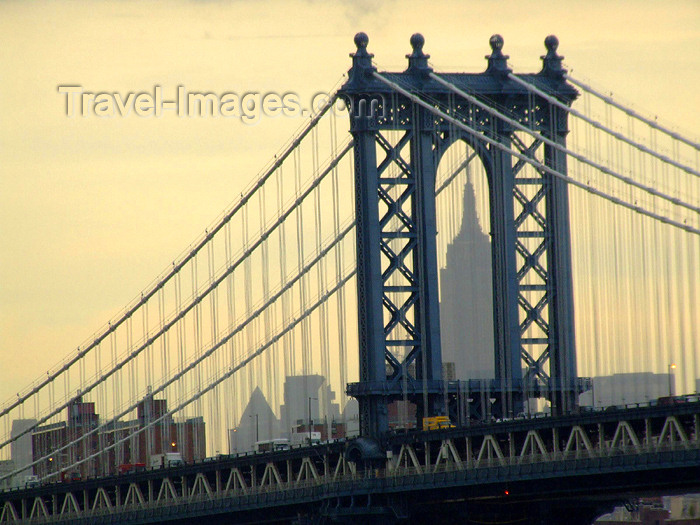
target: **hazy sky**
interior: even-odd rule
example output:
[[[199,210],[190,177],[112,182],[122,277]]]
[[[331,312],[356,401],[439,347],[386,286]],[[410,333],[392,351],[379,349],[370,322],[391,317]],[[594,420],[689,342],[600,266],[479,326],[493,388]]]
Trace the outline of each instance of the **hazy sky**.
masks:
[[[297,92],[304,104],[313,93],[330,89],[349,66],[355,32],[367,31],[378,68],[404,69],[409,36],[418,30],[426,36],[425,48],[437,70],[483,71],[490,35],[500,32],[515,72],[538,71],[545,36],[554,33],[560,38],[560,52],[574,75],[612,92],[621,100],[697,138],[700,117],[700,1],[560,1],[353,2],[283,1],[255,2],[239,1],[107,2],[4,2],[0,4],[0,315],[0,404],[74,349],[115,314],[169,264],[240,192],[303,121],[292,118],[262,118],[255,126],[224,118],[178,118],[171,112],[158,118],[131,116],[124,118],[68,117],[58,85],[78,85],[91,92],[139,93],[161,85],[164,97],[172,99],[179,84],[189,91],[236,92]]]

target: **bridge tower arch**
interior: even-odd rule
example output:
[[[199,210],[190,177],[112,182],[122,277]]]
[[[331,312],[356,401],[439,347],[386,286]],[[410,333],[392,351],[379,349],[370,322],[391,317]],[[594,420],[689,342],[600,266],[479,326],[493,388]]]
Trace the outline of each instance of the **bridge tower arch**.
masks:
[[[339,91],[349,110],[351,134],[354,140],[360,381],[348,386],[348,393],[359,400],[361,435],[378,439],[388,428],[388,403],[407,398],[418,405],[418,417],[441,413],[445,391],[442,375],[437,257],[435,179],[440,158],[455,141],[466,141],[478,155],[488,177],[492,246],[495,372],[491,390],[495,395],[494,413],[504,416],[522,412],[524,397],[548,397],[554,413],[566,413],[577,405],[577,389],[568,198],[567,184],[545,172],[523,178],[523,163],[508,153],[455,126],[391,87],[376,75],[366,33],[357,33],[348,80]],[[494,34],[486,72],[440,74],[441,78],[494,108],[505,108],[510,117],[536,132],[528,143],[507,123],[457,95],[431,77],[433,71],[423,50],[424,38],[418,33],[411,37],[412,54],[407,55],[408,69],[399,73],[382,73],[383,77],[444,111],[510,150],[538,158],[554,170],[566,175],[566,157],[537,138],[538,134],[565,146],[568,114],[509,79],[508,57],[502,53],[503,39]],[[565,80],[556,36],[545,39],[547,51],[540,73],[518,76],[570,105],[578,94]]]

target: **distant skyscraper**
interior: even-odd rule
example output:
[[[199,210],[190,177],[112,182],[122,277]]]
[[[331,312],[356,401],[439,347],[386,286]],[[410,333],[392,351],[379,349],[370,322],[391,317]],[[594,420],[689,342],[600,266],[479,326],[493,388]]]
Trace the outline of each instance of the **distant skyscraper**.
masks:
[[[314,430],[320,432],[323,439],[334,437],[343,437],[347,434],[345,425],[341,424],[340,410],[338,404],[333,402],[335,394],[329,385],[321,375],[286,376],[284,386],[284,402],[280,407],[280,415],[279,420],[259,387],[254,390],[236,428],[229,430],[229,453],[239,453],[253,450],[256,442],[272,439],[283,438],[289,439],[293,430],[299,426],[309,429],[309,418],[312,422]],[[352,405],[348,403],[357,413],[356,404]]]
[[[280,407],[282,429],[283,433],[289,432],[299,422],[306,422],[310,418],[316,422],[322,419],[328,423],[340,419],[340,409],[337,403],[334,404],[335,394],[322,375],[301,375],[299,376],[286,376],[284,387],[284,404]]]
[[[229,431],[230,449],[230,453],[238,453],[253,450],[256,442],[280,437],[279,421],[260,388],[256,387],[252,394],[248,403],[242,414],[238,427]]]
[[[29,436],[29,448],[32,461],[38,461],[32,471],[41,478],[53,474],[52,481],[58,480],[61,472],[79,472],[83,478],[87,476],[116,474],[120,465],[141,463],[148,466],[152,455],[168,452],[179,452],[187,463],[206,458],[206,444],[205,423],[201,416],[177,422],[167,415],[167,399],[156,399],[149,393],[137,406],[138,419],[110,421],[101,421],[94,402],[84,401],[80,395],[68,403],[66,420],[36,427]],[[19,420],[17,428],[28,428],[26,420]],[[151,425],[150,429],[134,434],[147,425]],[[80,460],[80,465],[67,469]]]
[[[494,378],[494,351],[491,252],[490,237],[481,230],[477,214],[474,188],[469,178],[464,189],[464,207],[463,218],[459,233],[447,249],[445,267],[440,270],[440,312],[442,359],[444,363],[454,363],[455,380],[463,380],[473,378]]]
[[[14,469],[18,469],[26,466],[32,463],[33,458],[32,445],[32,437],[31,433],[27,433],[11,443],[11,456]],[[26,430],[36,424],[36,419],[20,419],[12,421],[11,437],[13,438]],[[19,485],[25,476],[35,473],[32,467],[14,477],[15,485]]]

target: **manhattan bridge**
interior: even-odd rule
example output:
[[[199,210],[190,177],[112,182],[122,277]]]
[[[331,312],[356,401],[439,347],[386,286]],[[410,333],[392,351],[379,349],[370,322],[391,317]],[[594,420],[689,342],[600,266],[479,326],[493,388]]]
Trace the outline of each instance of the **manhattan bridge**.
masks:
[[[424,37],[413,34],[404,72],[381,71],[368,49],[368,35],[357,33],[349,71],[314,114],[219,218],[108,324],[0,408],[0,523],[275,523],[588,523],[617,505],[633,506],[640,496],[700,492],[700,401],[697,395],[700,316],[700,144],[568,73],[555,36],[547,36],[539,73],[513,73],[500,35],[492,36],[485,72],[441,73],[423,50]],[[452,256],[468,218],[487,251],[487,261]],[[292,378],[318,377],[325,385],[287,395],[282,385]],[[270,414],[245,410],[251,396],[266,400]],[[255,427],[249,447],[235,446],[237,431]],[[270,422],[293,403],[301,406],[289,422]],[[453,294],[471,278],[484,293]],[[309,439],[289,443],[290,424]],[[467,256],[478,245],[465,243]]]

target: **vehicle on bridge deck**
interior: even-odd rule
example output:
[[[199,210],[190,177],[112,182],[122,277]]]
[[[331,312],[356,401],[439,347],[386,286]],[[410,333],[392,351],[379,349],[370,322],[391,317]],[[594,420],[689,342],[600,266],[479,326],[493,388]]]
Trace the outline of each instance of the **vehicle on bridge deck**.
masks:
[[[131,472],[138,472],[146,470],[146,463],[127,463],[119,465],[118,470],[119,474],[125,474]]]
[[[168,453],[152,455],[150,459],[150,467],[154,468],[173,467],[183,465],[184,463],[182,456],[179,452],[172,452]]]
[[[24,487],[27,488],[32,488],[40,486],[41,482],[40,481],[39,476],[31,474],[33,475],[26,475],[24,478]]]
[[[451,428],[455,428],[455,425],[451,423],[448,416],[435,416],[431,417],[427,417],[423,418],[422,427],[424,431],[436,430],[443,429]]]
[[[313,431],[309,432],[308,430],[298,428],[294,428],[291,434],[291,445],[312,445],[317,444],[321,442],[321,432],[317,431]]]
[[[290,450],[290,444],[288,439],[279,438],[279,439],[262,440],[255,443],[255,452],[271,452],[285,450]]]
[[[65,472],[61,472],[61,481],[64,483],[76,482],[82,480],[82,474],[78,471],[73,471],[67,472],[63,471]]]
[[[658,398],[656,404],[661,406],[665,406],[690,402],[685,396],[665,396]]]

